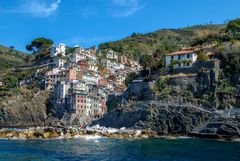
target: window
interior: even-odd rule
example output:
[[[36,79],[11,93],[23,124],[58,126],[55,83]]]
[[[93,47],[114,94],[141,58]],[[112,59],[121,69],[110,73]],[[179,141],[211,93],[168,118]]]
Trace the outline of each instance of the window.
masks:
[[[190,63],[187,63],[187,66],[190,66]]]
[[[174,56],[171,56],[171,60],[175,59],[174,58]]]
[[[181,55],[178,55],[178,59],[181,59]]]
[[[192,53],[188,54],[190,56],[187,58],[192,58]]]
[[[187,58],[190,58],[190,54],[187,54]]]

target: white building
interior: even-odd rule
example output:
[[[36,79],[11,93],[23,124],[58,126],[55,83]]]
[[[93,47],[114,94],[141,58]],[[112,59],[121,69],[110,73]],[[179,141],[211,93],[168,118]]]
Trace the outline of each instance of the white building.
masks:
[[[83,76],[83,80],[88,84],[98,84],[99,77],[100,76],[89,73],[84,73]]]
[[[88,117],[89,115],[89,117],[93,115],[92,112],[91,108],[92,104],[92,99],[90,95],[87,95],[86,100],[86,113]]]
[[[90,72],[91,71],[97,72],[98,70],[97,61],[93,59],[89,59],[88,62]]]
[[[2,81],[0,81],[0,86],[2,86],[6,84]]]
[[[89,89],[87,84],[82,81],[76,80],[75,80],[71,82],[71,88],[73,91],[71,92],[76,91],[80,91],[87,92]]]
[[[53,58],[54,67],[58,68],[62,68],[65,67],[66,62],[67,62],[65,58],[56,56],[56,57]]]
[[[107,68],[109,70],[113,72],[115,72],[117,70],[122,70],[126,67],[124,65],[108,59],[102,59],[101,62],[102,66]]]
[[[78,53],[76,52],[77,53],[72,53],[70,56],[70,62],[75,63],[76,63],[87,58],[87,56],[83,54]]]
[[[70,88],[70,84],[64,81],[60,81],[62,82],[58,82],[54,87],[54,96],[58,98],[59,99],[65,99],[66,95],[67,96],[69,88]]]
[[[182,50],[184,51],[173,52],[175,53],[168,54],[165,56],[166,68],[170,67],[168,66],[173,66],[174,69],[187,68],[193,67],[192,66],[197,60],[197,54],[195,50]]]
[[[54,94],[54,101],[55,101],[54,105],[57,109],[63,113],[64,111],[65,113],[66,107],[66,96],[68,95],[68,91],[70,87],[70,84],[64,81],[60,81],[62,82],[57,82],[57,84],[55,84],[53,92]]]
[[[125,84],[126,74],[120,73],[121,74],[116,74],[116,84],[120,85],[124,85]]]
[[[54,57],[59,55],[60,53],[62,56],[66,56],[66,45],[61,43],[57,44],[59,45],[52,45],[51,50],[51,56]]]
[[[113,90],[114,92],[114,87],[113,82],[110,81],[107,85],[107,89],[112,92]]]
[[[118,60],[118,53],[112,50],[108,50],[106,54],[106,57],[107,59]]]
[[[54,68],[53,70],[46,73],[45,76],[45,90],[52,90],[55,84],[60,81],[65,81],[66,79],[66,73],[65,69]]]

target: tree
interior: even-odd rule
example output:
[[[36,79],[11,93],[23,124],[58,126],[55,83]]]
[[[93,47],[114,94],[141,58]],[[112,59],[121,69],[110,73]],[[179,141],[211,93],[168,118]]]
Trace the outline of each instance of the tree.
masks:
[[[142,54],[140,57],[140,64],[145,68],[143,69],[148,71],[147,77],[145,78],[149,79],[151,76],[151,69],[157,65],[157,61],[156,60],[152,55],[146,54]]]
[[[13,52],[15,47],[14,46],[10,46],[9,48],[10,50],[9,51],[10,53]]]
[[[226,28],[226,32],[239,32],[240,30],[240,18],[233,20],[229,21],[229,22]]]
[[[31,44],[26,45],[26,49],[29,51],[33,51],[33,53],[43,50],[44,50],[50,47],[53,43],[54,42],[50,39],[44,38],[38,38],[34,39],[31,43]]]
[[[226,32],[230,40],[240,39],[240,20],[239,18],[231,21],[230,20],[226,28]]]
[[[153,53],[153,57],[157,59],[157,60],[161,60],[164,56],[165,55],[169,53],[169,52],[163,49],[160,48],[158,49]]]
[[[66,55],[70,54],[75,52],[78,47],[67,47],[66,50]]]
[[[26,45],[26,49],[29,51],[34,52],[32,53],[36,55],[35,60],[41,60],[43,58],[47,56],[47,57],[50,56],[50,47],[53,43],[54,42],[50,39],[44,38],[37,38],[33,40],[30,44]]]

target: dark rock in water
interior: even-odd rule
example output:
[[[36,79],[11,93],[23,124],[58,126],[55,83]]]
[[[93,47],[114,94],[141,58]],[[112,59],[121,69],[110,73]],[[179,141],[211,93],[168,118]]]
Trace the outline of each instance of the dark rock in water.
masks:
[[[194,132],[198,133],[200,135],[215,135],[219,137],[217,138],[229,139],[233,139],[240,138],[240,118],[212,118],[203,126],[199,129]]]
[[[101,126],[119,128],[123,127],[155,131],[156,132],[161,135],[182,134],[186,135],[187,133],[192,131],[196,127],[201,124],[209,118],[209,113],[205,111],[191,106],[183,105],[174,105],[160,104],[156,102],[148,102],[150,103],[142,102],[138,102],[128,109],[117,109],[111,112],[106,115],[100,120],[93,123],[94,124],[100,124]]]

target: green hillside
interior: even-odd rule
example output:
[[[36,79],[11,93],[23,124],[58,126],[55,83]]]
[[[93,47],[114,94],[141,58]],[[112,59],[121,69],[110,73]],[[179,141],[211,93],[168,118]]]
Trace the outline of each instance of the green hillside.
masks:
[[[2,71],[6,69],[14,67],[23,63],[25,58],[27,57],[26,53],[21,52],[16,50],[12,47],[7,47],[0,45],[0,71]]]
[[[195,39],[205,37],[211,34],[217,34],[221,31],[225,29],[226,25],[196,25],[198,26],[189,27],[178,29],[163,29],[153,32],[145,34],[142,34],[134,33],[130,36],[118,41],[103,43],[99,45],[100,52],[106,49],[112,49],[121,53],[128,55],[132,57],[137,57],[142,53],[153,53],[157,50],[163,50],[169,52],[170,52],[181,49],[182,47],[186,47],[191,46]]]

